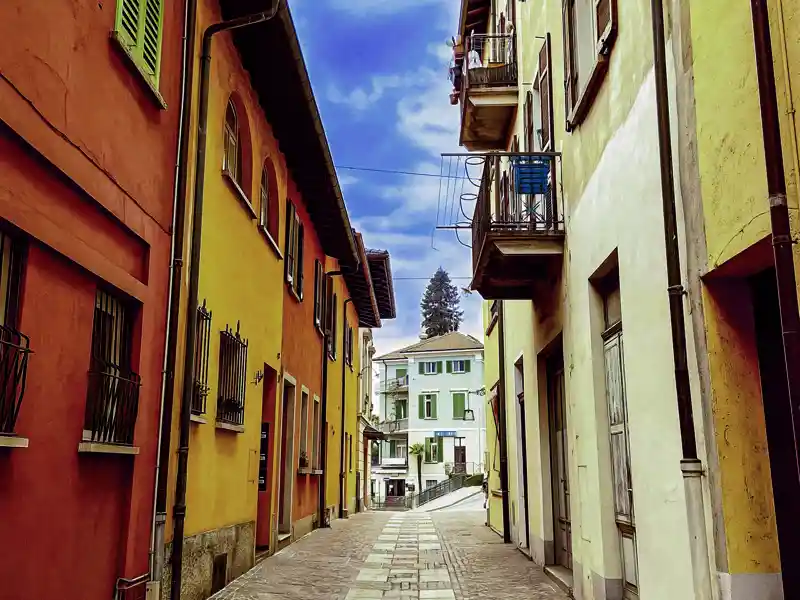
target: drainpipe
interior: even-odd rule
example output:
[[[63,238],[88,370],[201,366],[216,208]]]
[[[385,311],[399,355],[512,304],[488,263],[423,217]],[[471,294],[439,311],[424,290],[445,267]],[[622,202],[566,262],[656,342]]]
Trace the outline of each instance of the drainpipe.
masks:
[[[500,375],[498,383],[498,430],[500,461],[500,482],[502,498],[503,538],[504,543],[511,543],[510,516],[508,490],[508,467],[507,444],[505,393],[505,344],[504,321],[504,306],[502,301],[498,301],[499,361],[499,369]]]
[[[346,399],[346,363],[344,350],[347,337],[347,305],[352,302],[352,298],[347,298],[343,304],[343,321],[342,336],[343,342],[342,365],[342,389],[340,445],[340,471],[339,494],[339,519],[344,518],[345,484],[346,471],[345,456]]]
[[[209,101],[212,40],[217,33],[262,23],[271,19],[276,15],[280,6],[280,0],[276,0],[273,9],[210,25],[205,30],[203,36],[197,129],[198,135],[195,162],[195,176],[191,250],[187,307],[186,342],[184,355],[183,386],[180,420],[178,458],[175,495],[173,533],[171,599],[178,600],[181,596],[181,588],[186,505],[190,421],[195,359],[196,332],[203,211],[208,109]]]
[[[752,17],[754,36],[756,65],[758,80],[767,183],[770,207],[771,228],[787,382],[791,417],[793,422],[795,454],[795,474],[800,476],[797,470],[800,462],[798,439],[800,432],[800,320],[793,257],[793,241],[791,235],[778,108],[770,30],[768,7],[766,0],[751,0]],[[781,548],[786,598],[794,598],[797,593],[797,578],[789,576],[790,570],[786,568],[796,557],[796,546],[788,552],[784,552],[787,548]],[[796,535],[798,522],[793,518],[784,535],[784,541]]]
[[[193,61],[195,38],[197,0],[187,0],[185,8],[180,111],[174,195],[168,304],[160,405],[159,424],[159,438],[156,464],[154,504],[151,529],[150,552],[150,581],[160,582],[163,576],[164,558],[164,544],[167,506],[168,473],[175,371],[180,305],[186,211],[187,167],[190,149],[191,107],[190,93],[193,88]]]
[[[712,589],[705,520],[702,477],[704,470],[698,455],[689,378],[683,299],[685,292],[681,279],[679,242],[677,227],[675,188],[671,139],[664,26],[663,0],[651,0],[656,96],[661,179],[669,302],[678,414],[683,457],[681,464],[686,496],[691,560],[693,568],[694,600],[712,600]]]

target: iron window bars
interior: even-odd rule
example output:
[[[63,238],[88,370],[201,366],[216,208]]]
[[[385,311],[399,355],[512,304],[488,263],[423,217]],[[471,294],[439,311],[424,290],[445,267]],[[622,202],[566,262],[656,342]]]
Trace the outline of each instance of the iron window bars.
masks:
[[[217,421],[240,426],[244,424],[244,408],[247,379],[247,357],[248,341],[240,337],[240,324],[239,321],[235,332],[227,326],[225,330],[221,331],[219,369],[219,390],[217,406]]]
[[[31,353],[29,338],[17,330],[22,269],[25,249],[22,244],[4,233],[0,233],[0,294],[2,323],[0,321],[0,435],[13,435],[26,387],[28,358]]]
[[[83,438],[95,442],[126,445],[132,445],[137,416],[141,378],[131,369],[133,318],[132,311],[122,301],[111,294],[98,288],[96,295],[92,339],[92,349]]]
[[[197,307],[197,330],[195,350],[195,363],[194,382],[191,409],[192,414],[206,414],[207,399],[210,389],[208,382],[209,356],[211,331],[212,313],[207,311],[205,299],[202,306]]]

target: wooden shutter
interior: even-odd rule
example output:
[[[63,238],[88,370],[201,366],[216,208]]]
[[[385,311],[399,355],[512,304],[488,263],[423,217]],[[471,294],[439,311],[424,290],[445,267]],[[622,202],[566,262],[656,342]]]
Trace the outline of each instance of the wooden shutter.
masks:
[[[293,282],[294,266],[293,242],[294,236],[293,230],[295,221],[294,216],[294,208],[291,202],[287,200],[286,224],[285,247],[285,277],[287,282]]]
[[[436,364],[436,371],[439,375],[440,374],[443,372],[443,366],[442,361],[438,361]]]
[[[552,95],[551,58],[551,40],[549,32],[540,51],[539,60],[538,80],[540,97],[540,106],[542,130],[541,139],[542,151],[552,151],[554,140],[553,122]]]
[[[534,152],[536,148],[535,141],[535,126],[533,118],[533,92],[527,91],[524,109],[525,127],[525,152]]]
[[[154,76],[158,73],[160,60],[161,37],[162,27],[162,0],[145,0],[144,23],[142,39],[142,55],[145,66],[149,75]]]
[[[452,368],[453,364],[452,361],[448,360],[447,362],[446,360],[446,372],[448,373],[452,373]]]
[[[418,411],[420,420],[425,418],[425,396],[421,394],[420,396],[419,394],[419,411]]]
[[[424,455],[425,462],[431,462],[431,439],[433,438],[425,438],[425,457]]]
[[[117,0],[116,32],[123,43],[130,48],[134,48],[139,44],[140,35],[139,37],[141,13],[141,0]]]
[[[419,374],[422,375],[425,373],[425,364],[424,362],[420,362],[419,365]]]
[[[571,131],[571,125],[569,119],[577,100],[577,83],[578,75],[576,62],[575,29],[575,0],[563,0],[562,16],[563,24],[564,53],[565,71],[565,95],[566,107],[567,131]]]
[[[295,282],[297,292],[300,300],[303,300],[304,294],[303,290],[304,274],[303,262],[304,258],[304,226],[298,222],[297,248],[296,257],[296,270],[297,274]]]
[[[616,16],[616,0],[594,0],[597,37],[597,53],[604,55],[609,53],[613,44],[617,29]]]
[[[466,373],[470,373],[471,369],[471,361],[469,360],[465,360],[465,371]]]
[[[633,501],[631,488],[630,465],[627,425],[627,407],[625,389],[622,347],[622,336],[621,332],[607,339],[604,346],[607,402],[608,406],[615,514],[617,522],[633,524]]]
[[[443,460],[443,439],[445,438],[439,437],[438,437],[436,441],[437,441],[437,462],[442,464]]]
[[[453,394],[453,419],[464,419],[465,403],[465,393],[458,392]]]
[[[332,312],[332,321],[331,344],[331,352],[335,360],[337,353],[337,341],[336,343],[337,335],[337,295],[333,293],[332,300],[332,304],[331,308]]]
[[[434,419],[438,419],[437,410],[438,395],[432,393],[431,398],[431,418]]]

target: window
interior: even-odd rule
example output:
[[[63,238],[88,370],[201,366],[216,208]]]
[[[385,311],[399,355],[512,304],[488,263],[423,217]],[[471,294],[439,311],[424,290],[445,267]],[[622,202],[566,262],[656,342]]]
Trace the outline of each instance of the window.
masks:
[[[425,463],[438,463],[443,462],[443,437],[430,437],[425,439]]]
[[[499,318],[499,301],[494,300],[489,303],[489,321],[485,333],[487,336],[491,334]]]
[[[312,455],[310,463],[314,469],[321,469],[320,464],[319,451],[321,427],[320,418],[320,399],[315,395],[314,400],[313,414],[312,435]]]
[[[224,144],[223,170],[241,189],[242,185],[242,149],[238,116],[232,99],[229,99],[226,111],[225,121]]]
[[[345,345],[344,352],[346,362],[351,368],[353,365],[353,328],[347,324],[347,333],[344,342]]]
[[[463,420],[466,406],[466,392],[452,392],[453,410],[453,419]]]
[[[126,52],[152,88],[157,89],[160,69],[162,37],[163,13],[163,0],[117,0],[114,34],[116,40],[122,45]]]
[[[396,371],[396,378],[398,379],[402,379],[406,377],[407,373],[407,369],[405,368],[397,368]]]
[[[16,421],[24,395],[28,360],[30,353],[29,338],[18,331],[18,318],[25,248],[25,244],[0,231],[0,433],[13,435]]]
[[[321,331],[324,311],[324,303],[325,281],[324,269],[322,264],[317,258],[315,261],[314,286],[314,323]]]
[[[420,374],[428,375],[440,373],[442,372],[442,365],[441,361],[435,362],[428,361],[426,362],[420,362],[419,371]]]
[[[83,435],[85,439],[97,442],[132,445],[138,406],[140,378],[132,369],[133,310],[119,298],[99,288],[96,293],[92,338],[92,344],[88,391]]]
[[[447,372],[457,374],[469,373],[471,369],[470,360],[461,360],[447,361]]]
[[[240,426],[244,425],[244,411],[245,393],[247,385],[247,340],[241,338],[238,322],[235,334],[227,325],[225,330],[221,332],[219,360],[219,373],[217,411],[216,421],[233,425]]]
[[[278,240],[278,214],[277,191],[274,169],[270,160],[266,159],[263,167],[260,190],[259,224],[263,231],[267,232],[274,242]]]
[[[563,20],[565,55],[565,86],[567,125],[568,131],[580,124],[585,117],[596,95],[608,69],[609,56],[616,38],[616,0],[563,0]]]
[[[300,301],[303,301],[303,261],[304,239],[304,226],[300,222],[299,216],[292,202],[287,199],[286,228],[285,255],[285,275],[287,283]]]
[[[309,402],[309,393],[303,389],[301,392],[301,409],[300,432],[300,453],[306,455],[307,462],[309,459],[308,452],[308,438]]]
[[[337,346],[336,342],[337,336],[337,295],[332,293],[333,286],[332,282],[328,280],[329,293],[331,293],[328,311],[328,352],[331,359],[336,361],[337,355]]]
[[[204,414],[206,410],[206,401],[210,388],[208,384],[209,354],[212,314],[207,310],[205,300],[203,305],[197,308],[194,373],[194,384],[191,408],[192,414]]]
[[[408,417],[407,408],[407,400],[404,398],[400,399],[396,399],[394,403],[395,409],[395,419],[404,419]]]
[[[419,395],[419,419],[437,419],[437,395],[434,393],[428,393]]]

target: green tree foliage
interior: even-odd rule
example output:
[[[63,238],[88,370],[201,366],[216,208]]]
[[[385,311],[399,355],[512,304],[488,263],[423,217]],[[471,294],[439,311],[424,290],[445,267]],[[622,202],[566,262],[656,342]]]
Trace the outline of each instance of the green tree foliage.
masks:
[[[460,309],[460,297],[457,288],[452,283],[447,271],[440,267],[432,277],[425,291],[420,304],[423,319],[422,328],[429,337],[437,336],[458,330],[463,318],[463,313]]]

